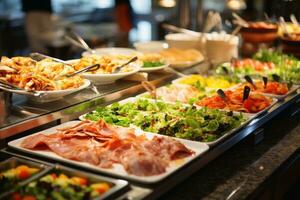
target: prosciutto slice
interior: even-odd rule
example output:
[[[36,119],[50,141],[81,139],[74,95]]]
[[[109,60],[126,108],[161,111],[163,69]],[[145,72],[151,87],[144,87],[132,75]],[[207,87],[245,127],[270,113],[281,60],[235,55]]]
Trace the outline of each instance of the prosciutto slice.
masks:
[[[115,163],[121,164],[128,173],[139,176],[151,176],[161,174],[165,172],[171,161],[184,158],[192,155],[194,152],[185,147],[182,143],[170,138],[154,136],[150,141],[143,135],[137,136],[132,129],[112,126],[101,120],[97,122],[84,121],[79,123],[74,126],[62,129],[57,129],[57,132],[49,135],[41,134],[31,136],[25,139],[21,144],[22,147],[35,150],[36,149],[49,150],[65,158],[78,161],[85,162],[95,165],[101,168],[112,168]]]

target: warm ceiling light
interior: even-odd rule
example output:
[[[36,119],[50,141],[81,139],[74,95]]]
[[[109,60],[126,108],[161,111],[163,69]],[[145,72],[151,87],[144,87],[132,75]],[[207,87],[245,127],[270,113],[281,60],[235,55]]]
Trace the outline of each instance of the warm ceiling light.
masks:
[[[159,0],[158,4],[160,5],[158,6],[170,8],[172,7],[175,7],[176,5],[176,0]]]
[[[244,0],[227,0],[227,3],[226,4],[229,9],[234,10],[242,10],[246,9],[246,4]]]

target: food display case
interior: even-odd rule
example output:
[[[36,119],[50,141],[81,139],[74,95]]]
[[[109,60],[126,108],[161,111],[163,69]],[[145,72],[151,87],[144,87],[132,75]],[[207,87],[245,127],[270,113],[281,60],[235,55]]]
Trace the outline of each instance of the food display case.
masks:
[[[112,102],[123,99],[127,97],[135,96],[145,91],[140,83],[129,81],[121,80],[110,87],[100,86],[96,87],[101,94],[96,94],[93,90],[87,89],[79,93],[69,95],[68,98],[55,102],[43,104],[38,104],[27,101],[24,96],[14,95],[12,101],[18,103],[14,103],[8,109],[19,109],[20,116],[11,116],[17,112],[8,113],[9,118],[14,120],[5,123],[1,130],[1,135],[2,139],[9,138],[10,136],[17,135],[26,130],[54,121],[58,124],[77,118],[81,115],[94,110],[97,106],[110,104]],[[124,198],[143,199],[150,199],[157,198],[188,177],[203,167],[249,135],[253,134],[256,135],[257,140],[261,139],[260,131],[265,124],[284,110],[292,105],[297,105],[300,100],[299,94],[295,91],[282,100],[275,103],[272,107],[261,114],[253,118],[249,123],[227,135],[223,138],[215,145],[210,145],[208,150],[188,163],[166,178],[156,183],[140,183],[139,181],[121,176],[122,179],[128,179],[132,186],[131,191],[123,195]],[[149,80],[157,86],[170,83],[177,77],[169,73],[153,73],[149,76]],[[89,171],[93,173],[103,174],[97,170],[76,165],[49,157],[45,159],[38,155],[34,155],[34,158],[40,160],[45,160],[55,162],[85,171]],[[15,148],[11,148],[12,145],[5,150],[8,152],[12,152],[19,155],[20,154],[28,159],[33,156],[27,152],[22,152]],[[196,72],[199,64],[182,72],[187,74]],[[121,177],[112,173],[108,176],[116,177]],[[297,109],[292,113],[298,113]]]
[[[238,58],[227,59],[205,73],[198,74],[209,65],[200,51],[196,49],[163,48],[159,53],[142,53],[131,49],[117,48],[100,48],[95,51],[85,52],[79,60],[63,61],[48,57],[39,61],[28,57],[2,58],[0,86],[1,107],[0,136],[3,158],[16,157],[0,163],[10,162],[14,163],[18,160],[29,160],[28,163],[41,162],[48,166],[43,171],[23,182],[16,188],[6,193],[2,198],[26,195],[36,195],[31,190],[44,192],[44,189],[64,191],[78,190],[79,199],[86,197],[100,199],[157,199],[186,179],[190,177],[246,138],[253,137],[255,145],[264,139],[264,126],[286,111],[291,118],[299,113],[300,94],[298,93],[300,76],[300,62],[297,58],[274,51],[260,50],[251,58],[242,59]],[[38,188],[39,183],[46,187]],[[226,40],[231,41],[222,34]],[[7,173],[1,171],[0,175]]]

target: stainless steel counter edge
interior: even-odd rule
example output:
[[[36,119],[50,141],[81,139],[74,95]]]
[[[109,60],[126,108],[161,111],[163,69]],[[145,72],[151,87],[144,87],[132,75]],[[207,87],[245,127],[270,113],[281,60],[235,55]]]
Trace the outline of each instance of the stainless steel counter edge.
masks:
[[[144,90],[141,84],[137,83],[135,86],[131,87],[115,92],[105,95],[100,96],[80,103],[60,110],[55,112],[31,118],[13,125],[8,126],[0,129],[0,140],[13,136],[24,131],[29,130],[48,123],[52,122],[56,120],[67,121],[72,120],[77,118],[81,115],[95,109],[97,106],[124,98],[131,96],[140,92]],[[161,78],[155,80],[149,81],[155,85],[161,85],[165,83],[170,80],[174,76],[171,74],[167,74]],[[85,108],[84,110],[80,109],[81,107]]]

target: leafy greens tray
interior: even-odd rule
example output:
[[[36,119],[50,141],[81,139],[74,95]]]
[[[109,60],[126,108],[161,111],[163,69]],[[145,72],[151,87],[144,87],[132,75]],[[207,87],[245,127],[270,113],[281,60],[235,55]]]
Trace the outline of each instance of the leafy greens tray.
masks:
[[[248,114],[236,113],[229,111],[223,111],[215,109],[201,108],[178,103],[169,103],[140,98],[130,98],[122,101],[114,103],[109,106],[103,107],[98,107],[95,111],[81,116],[80,120],[87,120],[98,121],[99,119],[103,119],[108,123],[126,127],[133,126],[137,127],[145,131],[173,137],[207,143],[208,144],[214,144],[218,142],[227,135],[248,123],[251,119]]]

